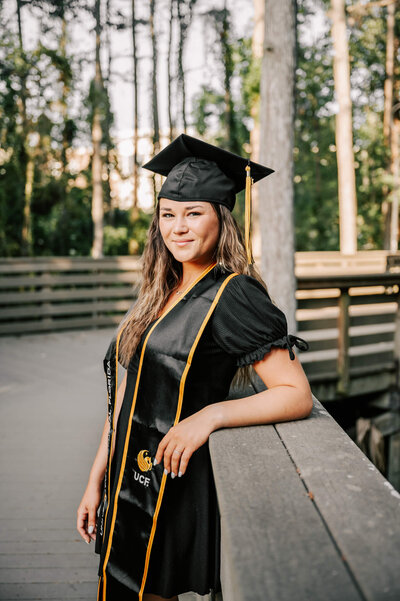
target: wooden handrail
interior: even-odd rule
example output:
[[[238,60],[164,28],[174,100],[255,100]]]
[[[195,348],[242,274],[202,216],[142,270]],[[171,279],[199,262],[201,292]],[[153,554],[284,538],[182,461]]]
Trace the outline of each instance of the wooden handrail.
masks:
[[[400,495],[382,475],[315,398],[313,412],[307,419],[275,424],[223,429],[211,433],[209,445],[221,519],[221,577],[223,598],[232,601],[317,601],[324,599],[331,601],[380,601],[384,599],[395,601],[400,598],[399,560],[400,554]],[[232,392],[230,398],[252,394],[261,388],[256,386],[253,390]]]

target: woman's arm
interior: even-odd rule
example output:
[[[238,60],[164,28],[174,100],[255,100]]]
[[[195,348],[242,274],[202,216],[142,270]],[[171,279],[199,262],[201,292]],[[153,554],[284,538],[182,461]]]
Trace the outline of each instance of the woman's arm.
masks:
[[[87,486],[77,511],[77,530],[88,544],[93,539],[95,539],[96,517],[97,509],[101,499],[101,489],[107,464],[109,423],[107,415],[103,430],[99,446],[90,472]],[[115,410],[114,429],[116,426],[125,391],[127,374],[126,373],[118,389]],[[115,447],[115,438],[114,436],[111,452],[112,459]]]
[[[274,348],[261,359],[253,364],[254,369],[269,389],[244,398],[224,401],[209,405],[203,409],[208,412],[213,422],[213,429],[248,425],[274,423],[284,421],[289,421],[308,417],[312,410],[313,406],[312,394],[310,386],[301,364],[297,356],[292,361],[286,349]]]

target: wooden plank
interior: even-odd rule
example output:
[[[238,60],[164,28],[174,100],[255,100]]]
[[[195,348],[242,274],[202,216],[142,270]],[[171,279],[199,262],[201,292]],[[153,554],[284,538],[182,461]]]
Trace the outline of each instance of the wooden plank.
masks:
[[[382,375],[386,372],[394,374],[395,370],[395,364],[393,359],[383,362],[377,362],[372,365],[364,365],[350,366],[350,380],[364,379],[368,376]],[[329,369],[329,364],[322,366],[314,361],[308,363],[305,361],[307,354],[302,359],[302,364],[308,378],[313,382],[327,381],[336,380],[338,376],[336,371],[334,362],[331,363],[331,369]],[[388,382],[386,380],[386,387],[388,386]],[[315,365],[318,365],[317,369],[315,369]],[[318,369],[324,367],[327,369]],[[356,381],[355,386],[358,385]]]
[[[134,270],[141,271],[142,267],[141,257],[109,257],[101,259],[94,259],[87,257],[72,258],[52,257],[47,258],[37,257],[28,260],[16,259],[0,259],[0,274],[32,272],[37,273],[51,271],[67,271],[71,272],[100,270],[105,271],[110,270],[114,271],[125,270]]]
[[[362,313],[356,314],[352,314],[350,318],[350,322],[351,326],[360,326],[370,324],[382,324],[393,323],[394,313],[391,309],[389,312],[384,310],[388,307],[382,306],[382,313],[369,313],[364,314]]]
[[[139,275],[134,271],[130,272],[100,273],[90,273],[83,275],[72,274],[68,275],[54,275],[46,273],[42,276],[24,277],[17,276],[0,278],[0,289],[33,288],[39,288],[45,286],[68,286],[110,284],[115,285],[121,283],[126,283],[137,284],[139,281]]]
[[[306,489],[312,493],[314,502],[345,561],[363,593],[364,597],[370,601],[385,599],[392,601],[397,601],[400,597],[399,561],[400,553],[400,495],[332,418],[316,399],[312,417],[300,422],[289,422],[277,424],[276,428],[294,464],[298,468]]]
[[[30,553],[26,553],[22,555],[8,553],[1,556],[1,564],[2,568],[15,568],[17,564],[21,568],[46,568],[48,569],[65,567],[65,569],[83,567],[93,567],[93,557],[85,553],[59,553],[55,554],[45,553],[40,553],[36,552]]]
[[[297,310],[303,309],[310,310],[320,310],[333,307],[337,311],[339,295],[339,290],[338,292],[337,296],[333,297],[323,298],[303,298],[297,299]]]
[[[383,294],[367,294],[362,296],[350,294],[350,305],[381,304],[392,303],[396,301],[396,294]],[[297,309],[320,310],[332,307],[337,307],[339,294],[337,298],[302,298],[297,300]]]
[[[396,294],[372,294],[370,295],[350,295],[350,303],[352,306],[361,305],[368,305],[375,304],[379,305],[388,303],[392,303],[396,302]]]
[[[33,292],[22,292],[0,293],[0,305],[15,304],[22,304],[42,302],[46,301],[50,302],[79,300],[96,298],[100,299],[113,298],[124,298],[133,300],[137,296],[139,285],[123,285],[108,287],[104,286],[100,287],[68,289],[55,289],[45,290],[41,289]]]
[[[384,349],[377,349],[376,353],[353,355],[350,356],[350,368],[364,368],[365,372],[372,369],[375,365],[384,363],[387,364],[391,363],[394,370],[394,356],[392,351],[388,351]]]
[[[312,501],[308,496],[294,466],[273,426],[251,426],[217,430],[210,435],[209,444],[221,518],[221,575],[224,594],[229,601],[283,601],[303,600],[312,601],[357,601],[361,598]]]
[[[371,286],[382,285],[391,286],[398,285],[398,274],[387,273],[381,273],[369,274],[361,273],[351,273],[337,275],[333,273],[327,273],[323,275],[316,276],[312,275],[302,275],[297,278],[297,288],[303,289],[343,288],[361,286]]]
[[[24,600],[35,600],[42,599],[48,601],[52,599],[62,599],[65,601],[72,599],[76,601],[83,599],[95,599],[97,592],[97,582],[93,578],[92,582],[59,582],[55,583],[51,582],[34,583],[30,584],[12,583],[0,583],[0,599],[5,601]]]
[[[0,316],[0,320],[21,318],[27,320],[32,317],[39,318],[49,316],[63,315],[86,314],[101,313],[108,312],[119,313],[127,311],[131,306],[134,301],[126,300],[114,300],[110,301],[99,301],[80,303],[64,303],[40,305],[31,305],[13,308],[1,309]]]
[[[93,570],[93,566],[81,567],[68,568],[62,567],[56,568],[54,567],[50,569],[46,567],[42,568],[15,568],[10,570],[9,568],[0,568],[0,581],[3,585],[7,583],[25,583],[30,585],[34,583],[49,583],[68,582],[72,583],[89,582],[96,582],[96,575]]]
[[[79,329],[83,328],[86,329],[109,326],[119,324],[124,314],[122,313],[119,315],[113,315],[92,317],[74,318],[54,320],[50,323],[40,322],[42,321],[32,322],[21,322],[2,324],[0,322],[0,335],[13,334],[23,334],[45,332],[60,330]]]

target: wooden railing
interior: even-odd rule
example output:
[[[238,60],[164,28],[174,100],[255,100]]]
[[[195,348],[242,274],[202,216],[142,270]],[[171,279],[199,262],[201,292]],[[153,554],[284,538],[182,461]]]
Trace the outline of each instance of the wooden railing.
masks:
[[[326,401],[341,396],[352,396],[366,394],[380,389],[385,390],[395,382],[400,354],[400,278],[398,273],[380,273],[371,275],[366,274],[311,276],[298,277],[297,302],[297,314],[299,335],[307,339],[310,344],[310,350],[301,357],[309,379],[316,385],[324,385],[324,392],[318,395]]]
[[[399,272],[335,274],[331,271],[338,268],[338,260],[346,263],[347,269],[355,270],[368,256],[348,258],[336,256],[340,253],[316,253],[297,253],[296,262],[297,282],[297,307],[298,334],[309,342],[310,350],[306,353],[298,353],[317,397],[326,400],[388,390],[395,383],[400,353]],[[13,334],[116,325],[134,301],[141,279],[141,257],[110,257],[105,259],[77,258],[4,259],[0,261],[0,334]],[[379,259],[381,266],[386,265],[388,252],[376,250],[372,264]],[[318,266],[325,271],[320,274]]]
[[[141,257],[111,257],[99,260],[88,258],[53,258],[5,259],[0,261],[0,334],[11,334],[107,326],[117,324],[133,302],[141,279]]]
[[[266,425],[221,429],[211,433],[209,445],[221,519],[221,577],[223,598],[232,601],[319,601],[323,599],[331,601],[397,601],[400,597],[399,559],[400,555],[400,495],[381,474],[318,401],[315,397],[311,416],[303,420]],[[247,394],[253,394],[263,388],[256,384],[248,389]],[[236,396],[233,390],[229,398],[246,396],[242,389]]]

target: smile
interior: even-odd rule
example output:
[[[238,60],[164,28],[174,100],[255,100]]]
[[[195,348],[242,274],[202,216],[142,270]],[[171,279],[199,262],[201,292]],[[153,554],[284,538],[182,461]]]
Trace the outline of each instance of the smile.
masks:
[[[193,241],[191,240],[187,240],[189,241],[175,241],[173,242],[179,246],[183,246]]]

